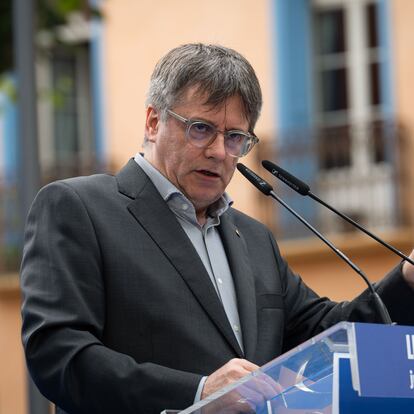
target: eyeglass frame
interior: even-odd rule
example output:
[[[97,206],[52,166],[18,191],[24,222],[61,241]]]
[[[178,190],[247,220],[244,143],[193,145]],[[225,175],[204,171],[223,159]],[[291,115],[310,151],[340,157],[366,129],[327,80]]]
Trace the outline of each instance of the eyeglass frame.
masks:
[[[249,144],[247,147],[248,149],[243,154],[237,155],[232,154],[227,151],[227,147],[225,145],[226,153],[230,156],[236,158],[242,157],[248,154],[252,149],[259,141],[259,138],[254,135],[241,130],[233,130],[223,131],[218,129],[212,124],[204,120],[198,119],[191,119],[184,117],[169,109],[167,109],[167,113],[174,118],[180,121],[186,125],[186,137],[188,141],[194,146],[198,148],[206,148],[212,144],[217,137],[218,132],[224,135],[225,140],[227,136],[232,133],[237,133],[244,136],[250,140]],[[210,126],[214,132],[211,139],[204,145],[200,147],[196,145],[194,140],[191,139],[190,130],[195,123],[201,123]]]

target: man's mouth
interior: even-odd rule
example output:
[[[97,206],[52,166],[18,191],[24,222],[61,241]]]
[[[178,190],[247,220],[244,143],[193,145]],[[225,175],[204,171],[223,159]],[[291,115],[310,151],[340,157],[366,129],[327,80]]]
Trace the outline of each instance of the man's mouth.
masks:
[[[213,177],[220,177],[219,174],[216,173],[211,171],[205,170],[197,170],[197,172],[202,174],[206,176]]]

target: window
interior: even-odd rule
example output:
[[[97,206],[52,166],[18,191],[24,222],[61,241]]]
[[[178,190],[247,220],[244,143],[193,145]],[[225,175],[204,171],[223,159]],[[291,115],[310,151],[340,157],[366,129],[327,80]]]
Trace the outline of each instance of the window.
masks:
[[[315,0],[314,5],[314,73],[316,89],[316,124],[319,131],[319,167],[325,170],[358,166],[359,161],[364,164],[381,161],[370,142],[370,123],[377,122],[380,117],[381,96],[380,73],[381,68],[378,26],[378,6],[376,2],[364,0],[345,1],[329,0]],[[362,133],[366,138],[355,136]]]
[[[92,126],[91,92],[90,77],[89,48],[87,43],[77,45],[61,46],[48,51],[46,58],[40,61],[38,69],[39,75],[39,86],[42,98],[39,103],[39,140],[42,170],[45,182],[60,178],[93,172],[95,162],[94,145]]]
[[[276,11],[278,86],[278,131],[276,157],[281,166],[306,181],[319,196],[344,212],[376,230],[388,230],[395,227],[401,218],[397,206],[399,183],[397,179],[399,148],[397,122],[392,118],[393,110],[388,38],[389,24],[388,2],[377,0],[313,0],[276,2]],[[319,206],[298,198],[292,191],[281,186],[280,190],[284,199],[305,217],[325,232],[332,233],[348,231],[349,227],[343,225],[341,220]],[[278,219],[282,237],[289,238],[309,237],[309,232],[282,211]]]
[[[381,229],[392,227],[398,214],[393,207],[395,203],[395,167],[391,164],[397,147],[395,122],[383,116],[383,89],[384,85],[381,81],[381,74],[384,56],[384,45],[380,43],[379,20],[379,2],[371,0],[314,0],[312,14],[313,27],[314,107],[316,154],[319,174],[317,178],[318,192],[326,200],[352,217],[356,217],[363,224]],[[341,221],[320,209],[319,218],[325,231],[341,232],[346,230]]]

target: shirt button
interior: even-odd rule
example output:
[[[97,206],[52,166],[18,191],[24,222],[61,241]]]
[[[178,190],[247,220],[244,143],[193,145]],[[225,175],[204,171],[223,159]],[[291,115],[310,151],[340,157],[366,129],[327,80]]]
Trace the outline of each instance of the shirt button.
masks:
[[[221,278],[219,278],[217,279],[218,283],[222,284],[223,282]]]
[[[239,332],[239,326],[235,324],[234,326],[233,324],[233,328],[235,332]]]
[[[187,210],[188,208],[188,204],[183,204],[182,207],[183,210]]]

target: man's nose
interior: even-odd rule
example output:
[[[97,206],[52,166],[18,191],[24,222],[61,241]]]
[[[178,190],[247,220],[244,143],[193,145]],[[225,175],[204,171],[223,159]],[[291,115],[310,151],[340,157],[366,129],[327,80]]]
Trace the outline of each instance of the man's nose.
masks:
[[[216,136],[214,140],[205,148],[205,153],[208,158],[214,158],[220,160],[224,160],[226,157],[225,138],[223,133],[218,131]]]

